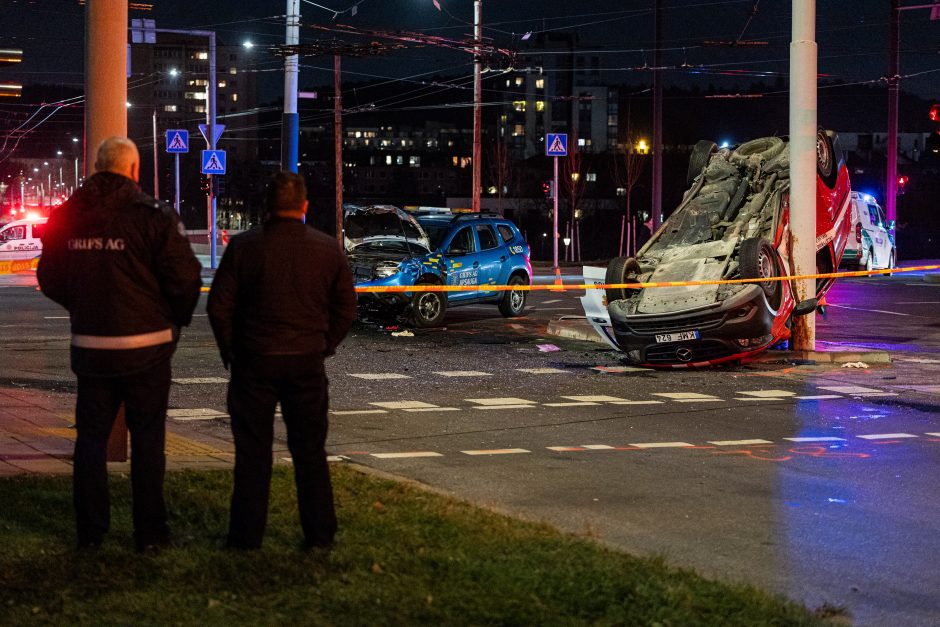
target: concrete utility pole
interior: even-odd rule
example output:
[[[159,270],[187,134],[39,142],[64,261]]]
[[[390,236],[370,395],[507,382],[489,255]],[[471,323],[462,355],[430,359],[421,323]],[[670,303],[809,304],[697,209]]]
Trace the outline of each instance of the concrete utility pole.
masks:
[[[88,0],[86,7],[85,34],[85,138],[84,151],[85,177],[89,175],[89,163],[94,165],[97,148],[108,136],[127,136],[127,103],[126,61],[128,5],[126,0]]]
[[[656,231],[662,223],[662,171],[663,149],[662,124],[662,102],[663,98],[662,79],[662,24],[660,0],[655,0],[654,5],[655,20],[654,35],[653,101],[652,168],[652,232]]]
[[[482,158],[481,137],[482,115],[481,103],[482,95],[482,60],[481,56],[482,30],[482,0],[474,0],[474,93],[472,175],[472,212],[480,212],[481,178],[481,164]]]
[[[337,239],[341,247],[344,245],[343,222],[343,161],[342,150],[343,146],[342,127],[341,65],[341,56],[337,53],[334,57],[334,139],[335,167],[335,208],[336,230]]]
[[[297,173],[298,170],[299,118],[297,107],[297,100],[299,65],[299,57],[296,53],[285,57],[284,107],[282,116],[281,139],[281,170]],[[286,44],[290,46],[299,44],[300,0],[287,0]]]
[[[797,275],[815,274],[816,204],[815,194],[816,186],[817,84],[817,45],[815,39],[815,0],[792,0],[792,30],[790,52],[789,135],[790,165],[790,215],[793,273]],[[815,351],[815,317],[811,314],[794,318],[792,338],[793,348],[798,351]],[[796,280],[796,303],[815,297],[815,279]]]
[[[885,199],[886,219],[892,224],[896,219],[897,183],[897,152],[899,105],[899,31],[900,23],[899,0],[892,0],[891,4],[889,24],[889,67],[886,79],[888,86],[888,128],[886,149],[887,153]]]

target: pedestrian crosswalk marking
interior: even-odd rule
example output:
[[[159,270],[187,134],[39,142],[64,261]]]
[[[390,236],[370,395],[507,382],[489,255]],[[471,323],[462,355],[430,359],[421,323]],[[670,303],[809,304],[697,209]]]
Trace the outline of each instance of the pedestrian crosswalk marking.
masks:
[[[764,444],[773,444],[772,441],[761,439],[746,439],[742,440],[732,440],[710,441],[707,443],[719,446],[740,446]]]
[[[446,377],[477,377],[492,376],[492,374],[490,373],[478,371],[435,371],[434,374]]]
[[[404,401],[372,402],[368,404],[387,409],[408,409],[431,408],[437,409],[439,407],[433,404],[417,401],[406,400]]]
[[[426,412],[440,412],[463,411],[459,408],[455,407],[443,407],[433,406],[430,407],[404,408],[404,411],[409,412],[415,413]]]
[[[596,402],[582,401],[571,401],[569,402],[565,402],[543,403],[542,406],[553,407],[573,407],[592,406],[596,406],[600,404]]]
[[[403,379],[411,378],[410,376],[399,373],[350,373],[349,376],[367,380],[380,380]]]
[[[167,417],[177,421],[214,420],[214,419],[227,418],[228,414],[209,408],[200,408],[196,409],[167,409]]]
[[[799,443],[816,442],[840,442],[845,441],[845,438],[837,437],[789,437],[784,439],[790,441]]]
[[[645,449],[650,448],[672,448],[691,447],[695,445],[685,442],[649,442],[647,443],[629,443],[632,447]]]
[[[824,400],[839,399],[844,398],[839,395],[801,395],[795,397],[799,400]]]
[[[619,397],[600,395],[581,395],[577,396],[563,396],[561,397],[575,401],[596,402],[606,402],[621,401],[628,400]]]
[[[429,451],[417,451],[415,452],[387,453],[374,453],[370,456],[381,459],[392,459],[415,458],[438,457],[444,456],[440,453]]]
[[[545,367],[543,368],[519,368],[515,370],[526,373],[533,374],[557,374],[562,373],[566,374],[570,372],[565,370],[549,367]]]
[[[172,381],[177,384],[182,385],[205,384],[215,384],[228,383],[229,379],[218,377],[195,377],[191,378],[174,378]]]
[[[868,440],[893,439],[915,438],[919,436],[911,434],[905,433],[890,433],[886,434],[878,434],[860,435],[856,437]]]
[[[677,402],[713,402],[723,400],[719,398],[711,395],[695,393],[680,392],[676,393],[654,393],[651,395],[664,397]]]
[[[349,415],[372,414],[384,414],[388,412],[383,409],[364,409],[362,410],[332,410],[331,413],[335,415]]]
[[[469,402],[485,406],[502,405],[531,405],[535,403],[535,401],[512,397],[501,397],[497,398],[489,398],[463,399]]]
[[[797,394],[794,392],[782,390],[761,390],[759,391],[740,391],[736,393],[739,394],[756,398],[773,398],[775,399],[785,397],[791,397]]]
[[[858,386],[820,386],[819,389],[854,396],[896,396],[897,394],[876,389]]]
[[[476,450],[467,450],[461,451],[461,453],[472,456],[487,455],[496,455],[513,454],[530,453],[530,450],[519,448],[513,448],[509,449]]]

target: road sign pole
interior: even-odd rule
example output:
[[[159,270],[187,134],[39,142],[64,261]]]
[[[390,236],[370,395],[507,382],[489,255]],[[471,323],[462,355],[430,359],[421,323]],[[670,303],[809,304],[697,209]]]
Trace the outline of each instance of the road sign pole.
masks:
[[[178,152],[175,156],[175,189],[174,204],[177,215],[180,216],[180,161]]]
[[[553,262],[556,275],[560,272],[558,254],[558,214],[559,166],[559,161],[557,156],[553,157],[554,165],[553,203]]]

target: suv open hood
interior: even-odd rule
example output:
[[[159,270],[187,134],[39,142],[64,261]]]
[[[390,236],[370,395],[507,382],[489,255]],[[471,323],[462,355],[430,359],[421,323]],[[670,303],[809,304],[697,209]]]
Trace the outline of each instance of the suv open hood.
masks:
[[[344,219],[344,243],[346,251],[350,252],[364,243],[380,241],[397,241],[417,244],[430,251],[429,238],[417,221],[410,215],[397,207],[386,205],[377,205],[364,207],[346,208]]]

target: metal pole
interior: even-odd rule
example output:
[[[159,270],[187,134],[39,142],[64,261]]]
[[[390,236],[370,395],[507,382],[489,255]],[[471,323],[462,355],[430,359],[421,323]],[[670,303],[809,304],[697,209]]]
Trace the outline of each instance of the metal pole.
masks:
[[[481,139],[482,112],[481,108],[482,90],[482,62],[480,45],[482,41],[482,0],[474,0],[474,95],[472,173],[472,212],[480,212],[481,172],[481,162],[482,158]]]
[[[290,55],[285,58],[284,107],[282,116],[281,139],[281,169],[285,171],[298,172],[299,116],[297,110],[297,98],[299,67],[298,63],[299,55]],[[299,43],[300,0],[287,0],[286,44],[293,45]]]
[[[177,215],[180,216],[180,173],[179,168],[180,160],[179,153],[175,153],[175,189],[174,204]]]
[[[662,81],[662,25],[660,0],[655,0],[654,5],[655,20],[654,33],[653,103],[652,164],[652,228],[654,233],[662,223],[662,172],[663,148],[662,125],[662,102],[663,98]]]
[[[790,51],[789,139],[790,161],[790,215],[793,273],[797,275],[815,274],[816,204],[817,65],[817,45],[815,39],[815,0],[792,0],[792,31]],[[815,318],[812,314],[794,318],[792,344],[794,349],[800,351],[815,351]],[[797,303],[813,297],[815,293],[815,282],[812,278],[795,281]]]
[[[216,90],[217,86],[216,73],[216,41],[215,32],[209,32],[209,75],[207,111],[208,118],[207,129],[207,139],[211,151],[216,149],[216,137],[215,133],[216,119]],[[217,206],[214,192],[213,175],[208,175],[209,180],[208,201],[208,232],[210,243],[210,268],[214,269],[218,266],[216,262],[217,248],[216,226]]]
[[[342,118],[341,67],[341,56],[337,53],[334,57],[334,139],[335,173],[335,218],[337,240],[342,248],[344,244],[343,223],[343,157]]]
[[[152,119],[153,149],[153,170],[154,192],[154,198],[159,200],[159,187],[158,164],[157,124],[157,115],[156,108],[154,108]]]
[[[558,218],[559,170],[559,160],[557,156],[553,157],[554,165],[553,203],[553,266],[557,275],[559,271],[558,246],[559,233],[558,232]]]
[[[128,14],[127,3],[113,0],[89,0],[86,7],[85,36],[85,139],[84,150],[86,155],[91,154],[92,158],[84,160],[86,171],[95,161],[95,154],[99,145],[110,136],[127,136],[127,109],[126,56]]]
[[[887,219],[891,225],[896,219],[897,185],[897,155],[899,104],[899,29],[900,25],[899,0],[892,0],[889,33],[889,66],[887,78],[888,88],[888,121],[885,205]]]

